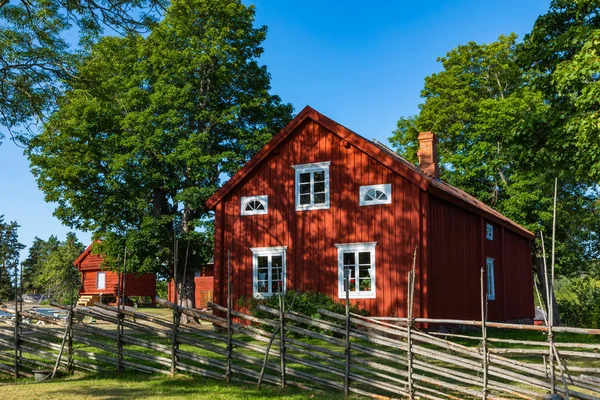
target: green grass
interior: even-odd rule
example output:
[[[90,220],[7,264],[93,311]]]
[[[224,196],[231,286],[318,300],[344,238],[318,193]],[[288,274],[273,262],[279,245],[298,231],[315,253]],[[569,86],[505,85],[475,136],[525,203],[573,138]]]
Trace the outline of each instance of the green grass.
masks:
[[[174,399],[208,399],[212,400],[225,399],[271,399],[275,398],[302,399],[313,396],[320,399],[343,399],[342,395],[322,393],[311,393],[292,388],[283,389],[271,386],[263,386],[259,389],[254,385],[238,383],[232,383],[228,384],[214,380],[184,375],[168,376],[158,376],[143,374],[128,374],[118,378],[110,377],[100,377],[79,373],[69,377],[48,382],[36,383],[26,383],[22,380],[12,384],[5,380],[1,390],[13,399],[58,399],[62,400],[79,399]]]

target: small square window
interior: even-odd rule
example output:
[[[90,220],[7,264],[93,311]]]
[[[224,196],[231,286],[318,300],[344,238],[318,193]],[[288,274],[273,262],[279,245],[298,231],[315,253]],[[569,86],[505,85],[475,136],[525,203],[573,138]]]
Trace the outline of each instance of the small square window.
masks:
[[[330,207],[329,178],[329,168],[330,162],[322,162],[317,163],[298,165],[293,166],[296,174],[295,180],[296,204],[296,210],[328,209]]]
[[[486,239],[489,240],[493,240],[494,238],[494,229],[492,224],[487,223],[486,226]]]
[[[391,204],[392,198],[391,188],[391,184],[380,184],[378,185],[369,185],[360,187],[359,196],[360,194],[359,203],[361,206],[365,206],[383,204]]]

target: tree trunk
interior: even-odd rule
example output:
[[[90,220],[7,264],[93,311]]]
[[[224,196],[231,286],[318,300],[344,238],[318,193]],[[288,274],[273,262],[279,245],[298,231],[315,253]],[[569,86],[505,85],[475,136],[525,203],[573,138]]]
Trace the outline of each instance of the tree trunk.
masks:
[[[548,271],[548,282],[550,287],[548,291],[546,291],[546,280],[544,274],[544,261],[542,257],[536,255],[536,274],[538,278],[539,284],[535,283],[537,285],[543,300],[545,304],[543,305],[547,308],[548,300],[547,295],[552,289],[550,271]],[[555,296],[553,294],[552,299],[553,318],[552,325],[555,326],[560,326],[561,322],[559,314]],[[548,319],[550,317],[548,309],[546,309]]]
[[[179,268],[177,280],[177,291],[178,289],[177,305],[189,308],[195,308],[195,298],[194,291],[195,287],[194,282],[194,272],[188,264],[188,267],[184,274],[183,268]],[[193,319],[183,313],[180,320],[181,324],[188,324],[194,321]]]

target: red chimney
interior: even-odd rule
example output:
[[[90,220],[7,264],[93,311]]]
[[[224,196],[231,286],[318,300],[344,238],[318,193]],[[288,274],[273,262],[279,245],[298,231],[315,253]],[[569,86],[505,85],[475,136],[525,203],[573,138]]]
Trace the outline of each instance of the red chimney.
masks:
[[[419,143],[419,149],[417,153],[419,161],[419,167],[422,172],[439,180],[439,168],[437,152],[437,143],[438,141],[436,135],[432,132],[421,132],[418,137]]]

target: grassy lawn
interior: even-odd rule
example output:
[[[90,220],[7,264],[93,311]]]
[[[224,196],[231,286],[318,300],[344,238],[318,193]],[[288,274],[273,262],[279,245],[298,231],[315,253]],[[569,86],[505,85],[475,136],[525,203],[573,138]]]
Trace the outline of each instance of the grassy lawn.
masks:
[[[318,393],[312,394],[308,392],[290,388],[282,389],[271,386],[264,386],[257,390],[256,385],[237,383],[228,384],[210,379],[180,375],[174,377],[136,374],[128,374],[119,378],[109,377],[100,377],[84,374],[76,374],[73,376],[44,383],[11,383],[7,380],[0,381],[2,391],[14,399],[59,399],[63,400],[76,399],[176,399],[180,398],[191,399],[269,399],[273,398],[302,399],[310,397],[322,399],[342,399],[342,395]]]

